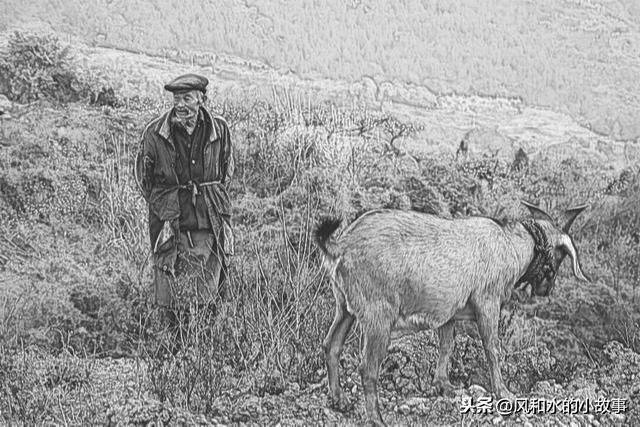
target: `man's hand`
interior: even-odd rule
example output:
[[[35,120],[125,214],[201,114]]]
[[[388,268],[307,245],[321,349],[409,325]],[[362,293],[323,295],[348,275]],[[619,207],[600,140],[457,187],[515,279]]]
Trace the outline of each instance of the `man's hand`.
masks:
[[[154,246],[154,253],[157,253],[159,248],[166,242],[172,238],[175,234],[171,225],[170,221],[164,221],[162,230],[161,230]]]

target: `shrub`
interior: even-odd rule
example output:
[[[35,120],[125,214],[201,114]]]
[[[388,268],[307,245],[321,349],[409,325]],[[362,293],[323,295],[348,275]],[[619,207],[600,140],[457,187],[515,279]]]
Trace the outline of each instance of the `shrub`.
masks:
[[[153,399],[130,398],[121,400],[108,410],[106,417],[106,426],[113,427],[124,425],[152,425],[167,426],[174,425],[179,426],[183,425],[202,426],[217,425],[209,421],[204,415],[195,415],[187,410],[174,407],[170,404],[162,403]]]
[[[109,88],[103,86],[99,91],[92,91],[90,98],[90,102],[92,105],[113,107],[113,108],[121,106],[122,103],[120,101],[117,97],[115,92],[112,87],[107,87]]]
[[[555,199],[561,207],[592,198],[607,186],[588,166],[575,161],[561,165],[536,160],[527,168],[512,171],[508,165],[491,156],[458,163],[442,158],[423,158],[416,163],[402,163],[390,140],[411,128],[364,111],[315,106],[297,111],[259,102],[245,109],[222,105],[235,131],[237,173],[231,188],[236,226],[236,255],[232,258],[226,299],[219,302],[217,317],[194,312],[194,322],[183,339],[183,348],[171,353],[175,339],[159,327],[158,313],[148,305],[146,286],[151,282],[145,205],[134,186],[130,175],[133,144],[126,129],[143,127],[131,118],[131,109],[156,109],[145,100],[128,99],[126,113],[68,106],[64,117],[49,112],[33,119],[33,127],[16,132],[18,143],[0,151],[0,209],[6,210],[11,224],[2,224],[0,249],[7,248],[6,275],[15,279],[16,292],[1,295],[0,304],[13,308],[0,321],[3,342],[13,346],[21,341],[49,345],[48,352],[70,351],[133,355],[146,372],[137,399],[126,398],[107,414],[111,423],[175,422],[189,416],[188,411],[217,415],[221,399],[228,408],[234,402],[230,388],[242,388],[241,393],[278,394],[295,381],[302,387],[319,381],[324,359],[319,345],[330,323],[334,304],[330,286],[320,267],[320,254],[312,243],[312,229],[318,217],[329,214],[351,221],[361,210],[385,207],[409,208],[451,216],[477,213],[493,215],[505,208],[511,216],[522,214],[518,198],[540,201]],[[574,337],[549,334],[568,322],[585,291],[567,282],[570,297],[557,302],[549,324],[542,313],[555,302],[540,304],[536,317],[515,313],[502,332],[506,351],[505,375],[514,391],[530,392],[536,380],[566,381],[575,361],[551,345]],[[588,254],[582,258],[602,277],[600,289],[615,283],[604,273],[608,260],[617,259],[614,269],[620,285],[620,299],[628,299],[638,271],[633,262],[638,216],[633,181],[625,174],[624,194],[618,187],[608,203],[586,212],[575,226],[577,244]],[[432,333],[410,339],[413,347],[390,352],[381,383],[400,392],[434,392],[429,385],[437,353]],[[450,376],[455,383],[488,385],[489,379],[481,341],[476,337],[458,336]],[[637,345],[637,316],[628,303],[625,310],[613,309],[608,331],[630,348]],[[49,383],[84,386],[81,369],[48,372]],[[357,378],[355,340],[351,337],[344,359],[348,371]],[[20,397],[25,413],[36,414],[25,398]],[[33,382],[15,386],[24,390],[37,383]],[[604,244],[600,249],[589,243],[593,240]],[[597,344],[595,339],[586,341],[591,348]],[[15,375],[9,380],[15,385],[20,378]],[[18,372],[7,363],[6,372]],[[607,335],[592,327],[593,334]],[[139,397],[152,392],[150,400]]]
[[[85,399],[91,373],[91,364],[85,360],[64,355],[54,357],[35,348],[24,348],[20,351],[8,350],[0,347],[0,406],[3,410],[0,414],[0,421],[8,421],[10,425],[16,420],[20,420],[27,425],[34,425],[40,423],[57,424],[66,418],[67,422],[82,424],[95,417]]]
[[[43,99],[60,102],[77,101],[85,95],[86,87],[79,79],[71,64],[68,46],[63,46],[55,36],[15,32],[9,39],[7,51],[0,55],[0,86],[5,94],[12,100],[20,102],[27,102]]]

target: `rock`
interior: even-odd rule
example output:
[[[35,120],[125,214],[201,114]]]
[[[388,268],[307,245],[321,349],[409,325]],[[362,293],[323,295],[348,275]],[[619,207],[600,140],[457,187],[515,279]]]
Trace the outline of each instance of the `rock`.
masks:
[[[400,369],[400,374],[405,378],[411,379],[416,377],[415,371],[412,365],[408,364],[407,364]],[[410,201],[408,201],[408,205],[410,208]],[[402,206],[398,207],[402,209]]]
[[[4,95],[0,94],[0,113],[6,113],[13,108],[13,103]]]
[[[322,389],[326,384],[326,382],[325,381],[321,381],[317,383],[313,383],[309,384],[308,389],[312,393]]]
[[[0,119],[11,119],[11,116],[10,111],[13,107],[13,105],[11,101],[4,95],[0,95]]]
[[[553,389],[554,389],[551,384],[547,381],[538,381],[534,386],[532,392],[533,392],[546,396],[552,395],[553,393]]]
[[[432,108],[436,105],[437,101],[436,95],[426,88],[405,83],[397,81],[384,81],[379,84],[376,96],[376,101],[381,102],[390,102],[410,105],[422,108]]]
[[[576,398],[579,398],[583,400],[585,399],[596,400],[598,397],[596,390],[596,385],[594,384],[589,384],[588,386],[577,389],[573,394]]]
[[[616,413],[612,413],[611,416],[615,421],[615,422],[619,422],[621,423],[625,421],[626,420],[626,416],[624,414]]]
[[[437,388],[430,383],[427,383],[422,386],[420,392],[421,390],[421,394],[425,395],[430,396],[438,394]]]
[[[246,411],[237,411],[236,413],[231,416],[230,420],[233,422],[240,423],[244,423],[248,422],[251,417],[251,415]]]
[[[117,97],[113,88],[102,87],[99,92],[93,92],[90,97],[90,104],[94,105],[106,107],[119,107],[120,103]]]
[[[476,384],[472,384],[468,389],[469,393],[473,395],[484,395],[488,394],[486,390],[481,386]]]
[[[520,147],[516,153],[513,161],[511,165],[511,171],[518,171],[526,168],[529,164],[529,158],[526,152]]]
[[[336,421],[337,419],[336,414],[331,410],[327,408],[323,408],[324,417],[330,421]]]
[[[498,155],[499,157],[513,159],[515,154],[514,144],[512,140],[504,135],[496,128],[483,128],[482,127],[469,129],[460,139],[459,148],[465,152],[472,153],[480,153],[490,155]]]
[[[409,397],[405,402],[405,404],[411,407],[424,406],[428,401],[428,399],[423,397]]]
[[[397,389],[407,392],[415,391],[415,388],[409,379],[405,378],[398,378],[396,382]]]
[[[467,396],[470,394],[469,391],[463,388],[459,388],[461,389],[456,389],[454,390],[454,394],[456,398],[459,398],[463,396]],[[435,388],[434,389],[435,391]],[[435,395],[435,392],[434,393]]]
[[[404,415],[407,415],[411,413],[411,409],[408,404],[403,404],[398,407],[398,412]]]

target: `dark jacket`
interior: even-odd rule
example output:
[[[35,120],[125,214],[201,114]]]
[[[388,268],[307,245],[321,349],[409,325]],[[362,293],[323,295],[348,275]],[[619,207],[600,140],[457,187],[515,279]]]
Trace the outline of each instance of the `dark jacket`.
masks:
[[[143,195],[149,204],[149,221],[151,245],[154,246],[165,221],[170,221],[177,232],[180,214],[179,183],[175,169],[177,152],[171,131],[173,109],[149,122],[142,135],[141,169],[140,174]],[[204,120],[208,121],[210,131],[203,149],[204,174],[203,179],[205,183],[218,182],[210,185],[198,186],[197,191],[203,193],[207,206],[212,230],[224,254],[229,255],[233,254],[233,238],[231,226],[231,205],[228,191],[228,187],[234,171],[234,162],[228,125],[222,118],[212,116],[205,108],[201,108]]]

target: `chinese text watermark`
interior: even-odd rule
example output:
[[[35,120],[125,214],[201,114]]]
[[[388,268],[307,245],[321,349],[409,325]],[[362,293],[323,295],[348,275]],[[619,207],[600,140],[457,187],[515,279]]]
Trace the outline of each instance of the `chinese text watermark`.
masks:
[[[511,415],[519,413],[523,413],[528,415],[541,414],[592,414],[596,415],[609,414],[621,414],[627,411],[628,408],[627,399],[618,398],[604,399],[561,399],[529,398],[518,398],[514,400],[502,399],[496,401],[491,397],[479,397],[475,399],[469,396],[463,396],[460,407],[461,414],[488,414]]]

